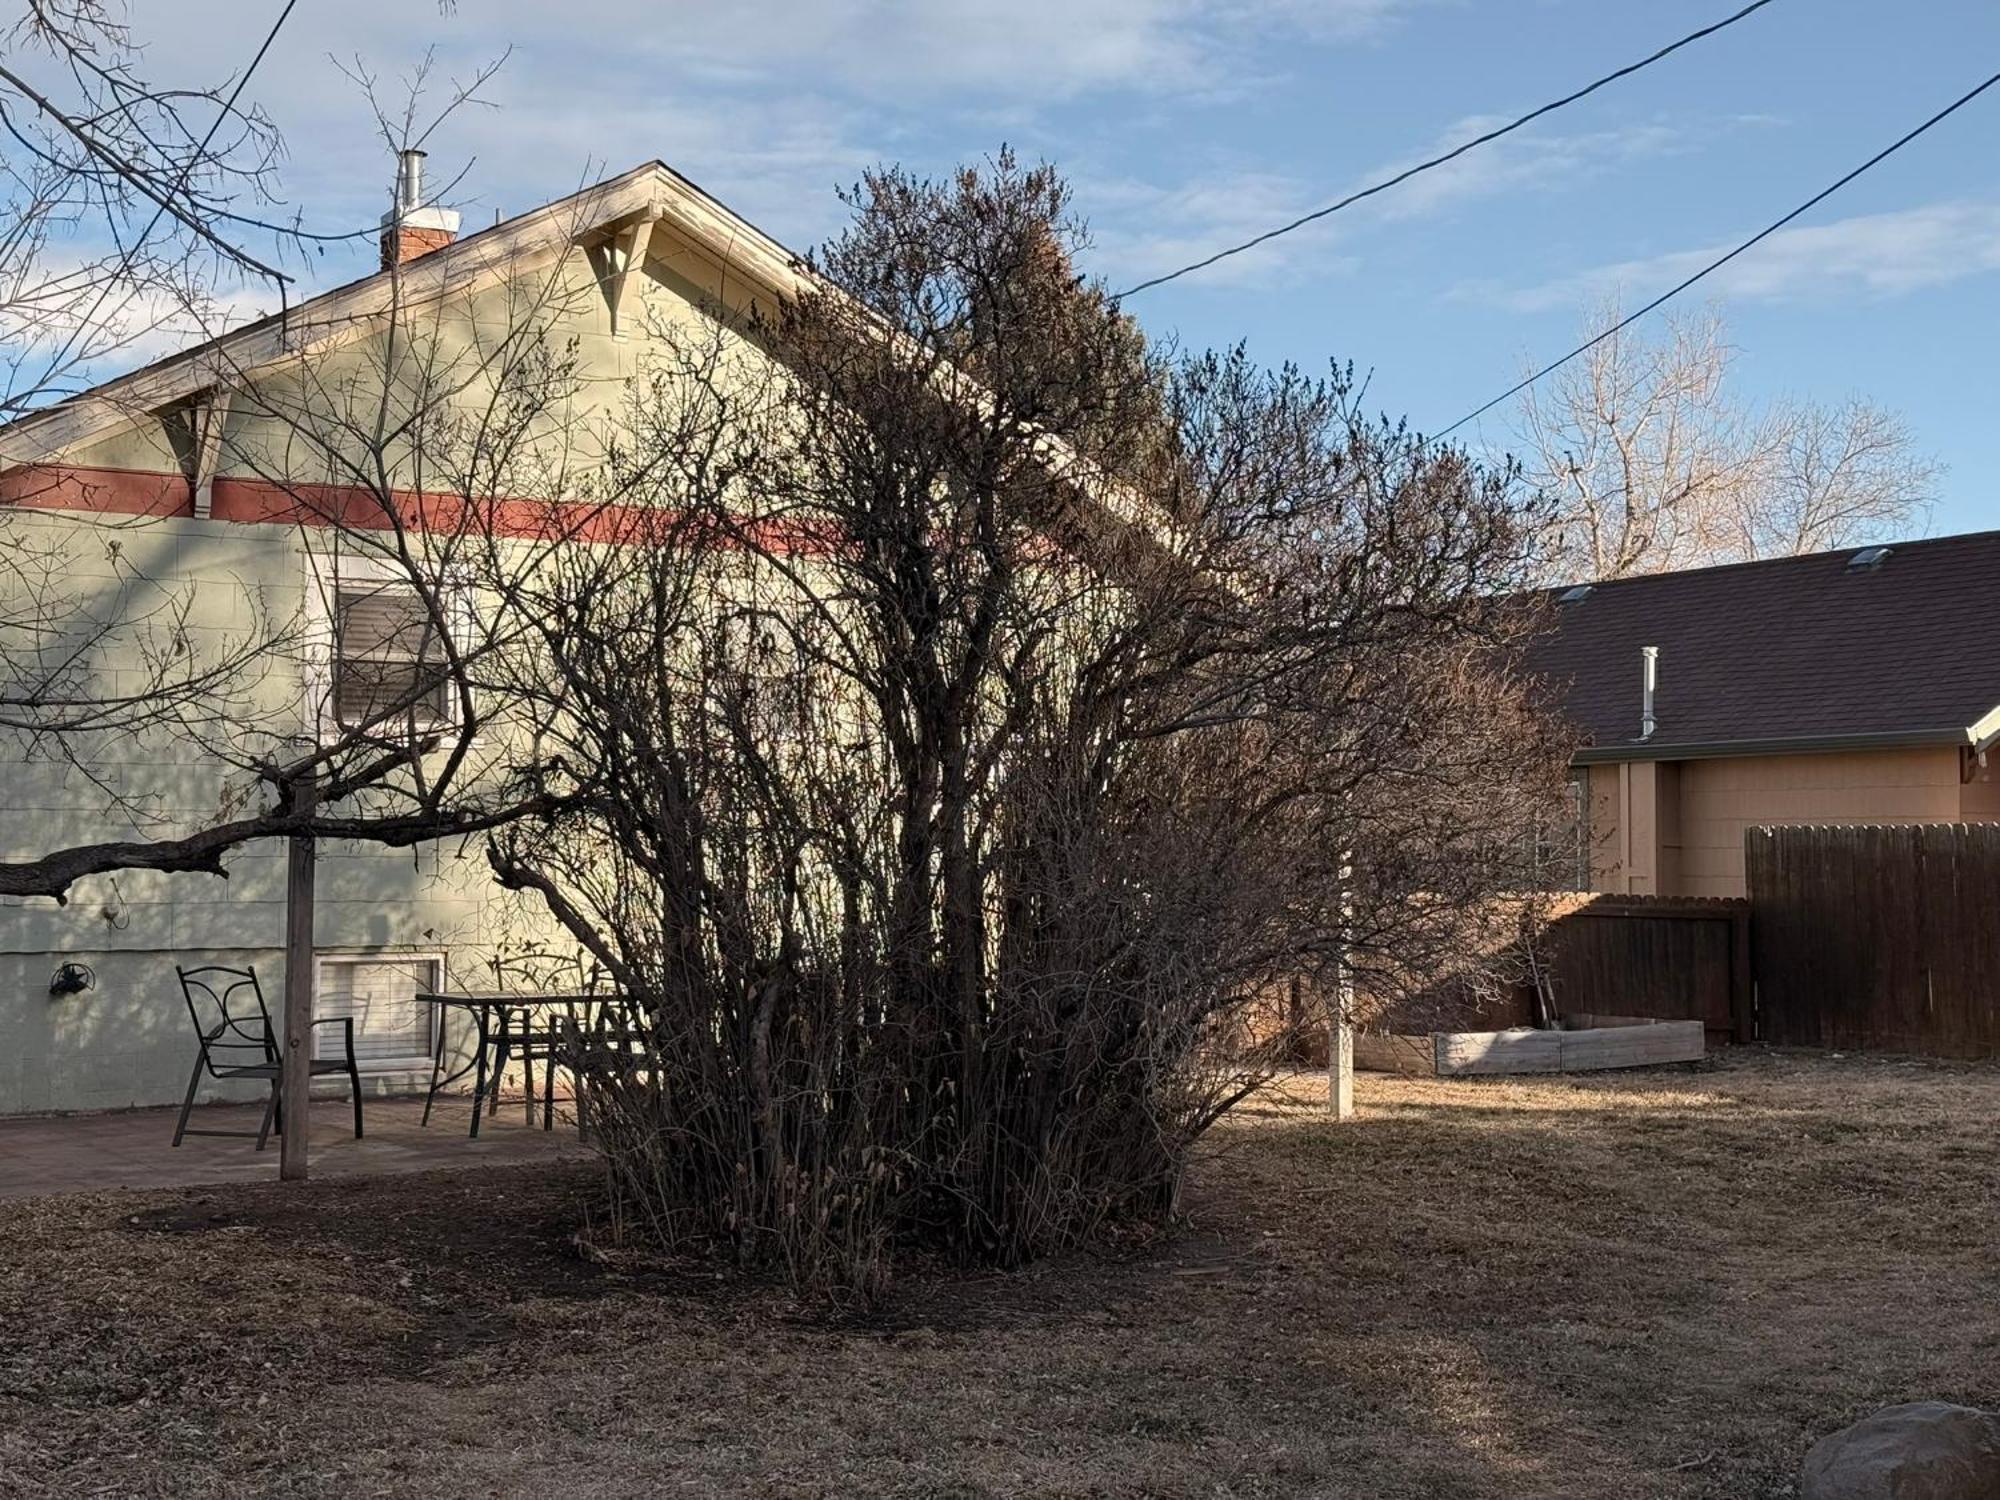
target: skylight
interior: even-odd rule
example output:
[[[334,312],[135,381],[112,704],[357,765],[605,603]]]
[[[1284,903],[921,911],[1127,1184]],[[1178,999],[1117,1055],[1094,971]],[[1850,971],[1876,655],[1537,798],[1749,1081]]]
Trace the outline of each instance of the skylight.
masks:
[[[1891,554],[1893,549],[1887,546],[1871,546],[1858,551],[1849,560],[1847,566],[1849,571],[1874,569],[1880,566]]]
[[[1585,583],[1571,586],[1563,591],[1558,597],[1557,602],[1563,605],[1579,603],[1591,593],[1593,588],[1591,584]]]

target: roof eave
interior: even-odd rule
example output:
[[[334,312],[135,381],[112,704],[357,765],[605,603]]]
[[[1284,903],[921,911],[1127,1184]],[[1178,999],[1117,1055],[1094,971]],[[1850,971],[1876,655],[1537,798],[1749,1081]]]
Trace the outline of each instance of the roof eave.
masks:
[[[0,426],[0,467],[53,462],[91,436],[145,413],[155,413],[268,366],[351,339],[399,308],[436,302],[600,239],[607,232],[642,219],[661,223],[713,262],[748,299],[792,297],[822,283],[790,250],[657,159],[408,262],[314,297],[299,305],[87,390],[64,402]],[[1119,533],[1157,547],[1161,518],[1125,485],[1096,471],[1059,438],[1045,434],[1035,445],[1044,460],[1064,469],[1087,509]],[[979,386],[954,372],[940,382],[946,393],[979,397]],[[884,326],[891,339],[907,339]]]
[[[652,161],[411,261],[394,273],[384,270],[99,385],[0,427],[0,466],[51,461],[99,432],[187,399],[210,387],[347,337],[391,312],[396,305],[419,306],[497,279],[527,264],[566,252],[615,225],[641,217],[662,219],[754,290],[781,295],[794,291],[799,282],[794,255],[660,161]]]
[[[1853,734],[1808,735],[1705,742],[1636,741],[1582,747],[1572,755],[1571,764],[1577,766],[1645,761],[1684,760],[1893,749],[1979,746],[2000,736],[2000,706],[1972,726]]]

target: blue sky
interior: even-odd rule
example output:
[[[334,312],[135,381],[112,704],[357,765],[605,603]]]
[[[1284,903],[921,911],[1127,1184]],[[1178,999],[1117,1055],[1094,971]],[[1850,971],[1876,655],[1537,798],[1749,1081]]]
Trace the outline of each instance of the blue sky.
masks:
[[[359,94],[329,59],[360,57],[390,88],[432,46],[445,76],[515,48],[487,95],[497,107],[459,112],[431,140],[433,172],[464,174],[456,196],[473,226],[652,156],[662,157],[788,244],[808,246],[839,225],[835,188],[878,159],[936,172],[1005,142],[1066,169],[1097,238],[1088,267],[1120,287],[1294,216],[1729,13],[1736,0],[1014,0],[764,0],[759,6],[631,0],[304,1],[251,87],[289,137],[288,196],[315,228],[371,223],[385,201],[390,171]],[[1148,329],[1196,346],[1245,340],[1264,361],[1350,359],[1372,373],[1371,402],[1435,431],[1576,342],[1587,308],[1615,288],[1633,305],[1682,276],[1698,252],[1730,244],[1815,192],[2000,66],[2000,7],[1987,0],[1778,0],[1744,22],[1448,168],[1252,254],[1132,300]],[[2000,316],[2000,90],[1994,90],[1708,285],[1740,351],[1736,379],[1748,396],[1867,397],[1903,415],[1919,447],[1946,465],[1933,531],[2000,527],[2000,426],[1994,419]],[[246,61],[277,5],[244,0],[134,0],[134,24],[156,67],[216,71],[215,37],[232,38]],[[330,253],[308,279],[327,286],[367,268],[362,250]],[[1472,435],[1498,448],[1509,439],[1504,409]]]

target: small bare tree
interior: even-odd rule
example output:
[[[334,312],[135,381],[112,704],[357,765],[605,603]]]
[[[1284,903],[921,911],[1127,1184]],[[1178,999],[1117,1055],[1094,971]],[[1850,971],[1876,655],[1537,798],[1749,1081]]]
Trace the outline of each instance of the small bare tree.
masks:
[[[165,80],[151,76],[118,7],[95,0],[30,0],[0,35],[0,160],[5,165],[6,227],[0,231],[0,357],[7,367],[0,416],[12,417],[73,393],[115,355],[214,328],[227,291],[249,285],[280,299],[289,279],[279,267],[288,232],[256,217],[270,206],[281,145],[275,127],[254,104],[239,100],[232,80]]]
[[[1359,964],[1414,969],[1451,948],[1454,926],[1519,868],[1520,837],[1552,791],[1562,754],[1501,660],[1527,622],[1501,599],[1523,578],[1539,516],[1511,480],[1360,415],[1348,381],[1260,371],[1239,354],[1170,360],[1070,268],[1077,231],[1060,178],[1006,158],[940,183],[883,171],[859,189],[854,226],[815,263],[818,284],[745,332],[783,362],[748,366],[728,344],[666,329],[611,471],[622,494],[655,493],[620,547],[567,552],[525,588],[522,615],[541,623],[517,691],[544,704],[551,759],[572,780],[566,809],[498,830],[490,854],[502,883],[536,893],[627,998],[627,1023],[588,1054],[597,1124],[624,1212],[671,1247],[714,1248],[810,1284],[873,1292],[906,1248],[1008,1264],[1172,1206],[1191,1144],[1269,1065],[1240,1024],[1253,1004],[1303,976],[1328,995]]]
[[[1732,354],[1719,312],[1670,318],[1657,343],[1630,329],[1607,339],[1522,397],[1518,432],[1530,456],[1529,475],[1555,502],[1549,554],[1552,579],[1594,580],[1831,549],[1886,535],[1920,522],[1933,495],[1937,466],[1914,451],[1908,432],[1896,417],[1857,397],[1835,406],[1783,401],[1756,407],[1735,397],[1726,384]],[[1619,310],[1613,302],[1592,313],[1592,329],[1617,323]]]
[[[58,493],[63,471],[30,463],[11,472],[0,561],[0,743],[20,760],[59,759],[99,793],[99,807],[72,819],[58,845],[0,860],[0,895],[64,897],[79,879],[129,869],[224,873],[227,855],[252,840],[304,832],[400,846],[476,831],[551,800],[548,785],[523,761],[506,702],[487,694],[486,663],[506,645],[505,614],[471,608],[465,581],[474,571],[494,585],[588,520],[550,513],[527,538],[496,535],[494,515],[514,495],[561,495],[561,464],[591,442],[574,411],[577,374],[560,332],[565,312],[592,289],[557,270],[519,279],[507,304],[478,321],[460,299],[408,296],[400,269],[368,336],[299,318],[290,330],[299,353],[246,369],[221,342],[204,354],[205,408],[128,414],[135,429],[163,429],[182,447],[228,409],[238,436],[217,443],[218,457],[271,493],[275,513],[253,545],[288,561],[277,577],[244,576],[219,591],[181,576],[154,518],[89,507],[90,496]],[[14,132],[17,231],[0,266],[14,297],[0,312],[16,408],[40,407],[139,339],[177,340],[211,328],[216,288],[236,276],[279,275],[229,237],[237,229],[294,242],[300,231],[266,225],[237,209],[266,192],[277,141],[261,115],[228,92],[152,86],[138,79],[132,42],[98,5],[31,5],[0,68],[0,112]],[[375,683],[335,680],[336,638],[368,609],[352,582],[411,598],[385,656],[409,659]],[[180,796],[130,792],[104,769],[132,761],[187,770]],[[70,83],[69,104],[14,71],[13,53],[27,49]],[[56,234],[108,237],[114,249],[68,270],[54,249]],[[433,123],[377,108],[386,143],[394,150]],[[469,103],[492,69],[452,91],[444,113]],[[7,88],[32,105],[32,123],[7,116]],[[303,590],[292,558],[312,569]]]

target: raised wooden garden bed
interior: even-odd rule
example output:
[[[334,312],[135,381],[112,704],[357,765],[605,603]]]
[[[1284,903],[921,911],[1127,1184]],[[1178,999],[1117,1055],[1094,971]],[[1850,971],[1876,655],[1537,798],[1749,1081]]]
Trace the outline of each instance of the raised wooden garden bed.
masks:
[[[1571,1072],[1698,1061],[1706,1055],[1701,1021],[1658,1021],[1621,1017],[1577,1016],[1562,1030],[1515,1029],[1477,1032],[1443,1032],[1411,1035],[1356,1032],[1353,1059],[1358,1069],[1427,1076]]]

